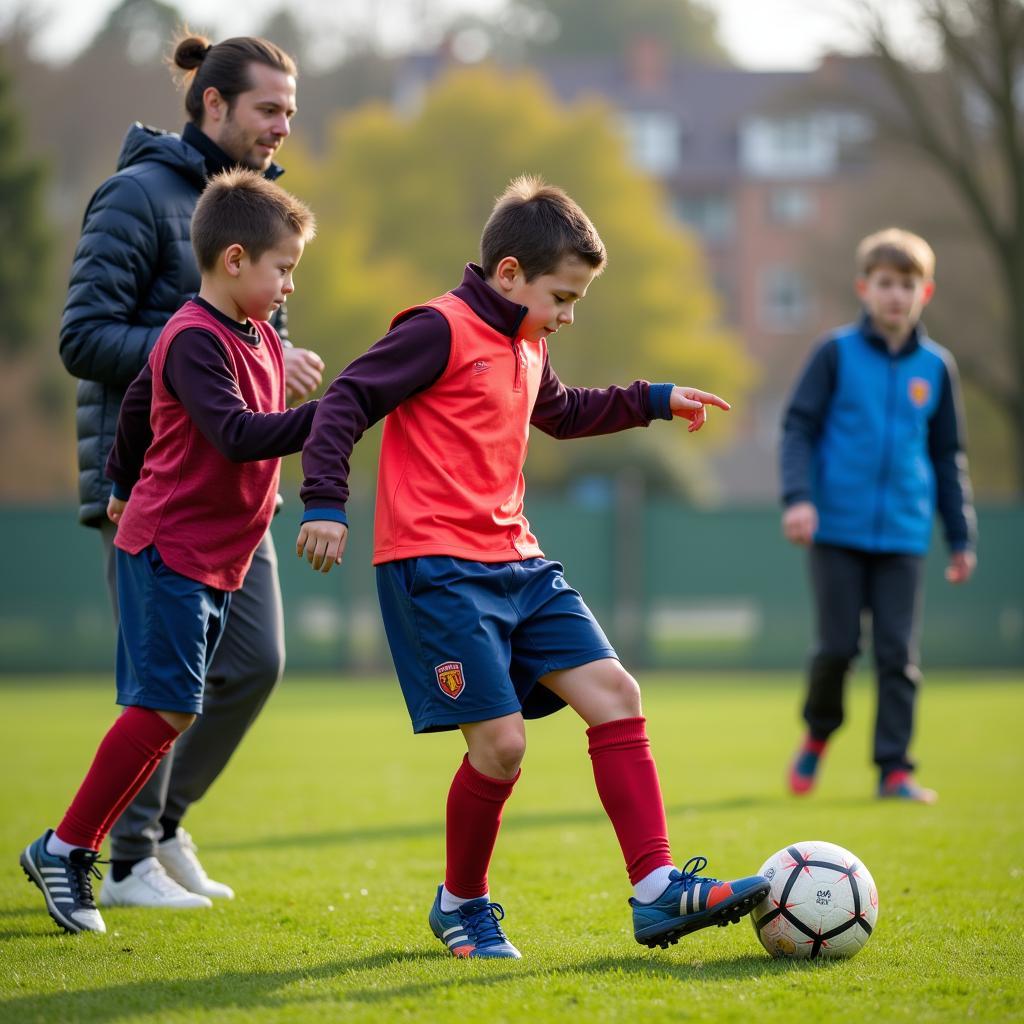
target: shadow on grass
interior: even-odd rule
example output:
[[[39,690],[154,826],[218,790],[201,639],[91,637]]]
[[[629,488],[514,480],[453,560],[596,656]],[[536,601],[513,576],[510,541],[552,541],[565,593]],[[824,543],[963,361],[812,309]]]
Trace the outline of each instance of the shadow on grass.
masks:
[[[301,847],[339,845],[378,841],[402,840],[432,836],[440,836],[443,832],[444,824],[440,817],[430,822],[399,823],[366,828],[346,829],[315,833],[294,833],[226,841],[203,841],[203,851],[262,850]],[[526,813],[517,815],[511,812],[502,822],[502,832],[530,829],[559,828],[575,825],[587,825],[608,821],[605,812],[599,808],[591,809]],[[678,805],[666,809],[669,816],[693,813],[708,813],[739,810],[754,807],[767,807],[783,801],[748,797],[741,797],[701,804]]]
[[[421,999],[443,990],[457,987],[460,995],[468,987],[486,987],[508,982],[519,982],[557,975],[561,977],[616,974],[633,982],[670,981],[674,983],[690,983],[711,984],[788,973],[794,970],[829,968],[833,965],[825,961],[794,961],[772,960],[763,955],[746,955],[729,960],[706,963],[680,963],[670,960],[671,954],[652,955],[649,959],[640,954],[636,956],[608,956],[569,965],[553,965],[537,968],[521,963],[511,970],[506,962],[495,962],[493,973],[489,964],[487,972],[454,980],[449,978],[403,984],[383,989],[376,985],[366,989],[349,991],[343,996],[347,1001],[368,1004],[385,1004],[395,1000],[412,998]],[[629,996],[628,988],[622,994]]]
[[[270,1010],[325,1002],[384,1006],[393,1001],[494,986],[545,977],[617,973],[633,980],[715,983],[804,969],[813,961],[773,961],[764,956],[745,955],[731,960],[706,963],[679,963],[651,956],[606,956],[576,964],[535,966],[523,961],[456,963],[440,953],[417,950],[392,950],[347,960],[271,972],[231,971],[204,978],[178,978],[156,981],[138,980],[91,989],[28,995],[0,1000],[0,1019],[28,1023],[73,1019],[77,1022],[115,1021],[141,1013],[204,1013],[216,1020],[218,1010]],[[313,991],[281,991],[289,986],[340,979],[346,975],[380,971],[416,961],[435,962],[429,979],[388,985],[386,975],[377,974],[370,983],[353,979],[330,988]],[[442,968],[444,977],[436,977],[438,967]]]
[[[278,991],[292,984],[333,978],[347,973],[377,970],[397,962],[424,959],[437,960],[437,954],[423,951],[403,951],[395,950],[352,959],[265,973],[250,971],[230,971],[204,978],[176,978],[157,981],[138,980],[97,988],[30,995],[0,1000],[0,1021],[47,1022],[72,1019],[76,1021],[114,1021],[141,1013],[157,1014],[163,1011],[179,1013],[208,1011],[215,1020],[217,1009],[262,1009],[317,1000],[324,996],[298,995]]]

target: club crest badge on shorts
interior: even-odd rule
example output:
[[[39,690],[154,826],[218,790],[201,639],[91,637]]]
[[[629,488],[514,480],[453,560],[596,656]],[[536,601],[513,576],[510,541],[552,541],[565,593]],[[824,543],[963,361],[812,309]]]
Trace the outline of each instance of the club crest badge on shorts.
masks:
[[[926,379],[918,377],[914,377],[909,380],[908,387],[909,398],[915,407],[919,408],[923,408],[929,400],[931,393],[931,387],[930,382]]]
[[[462,662],[449,661],[435,667],[435,673],[439,687],[445,695],[453,699],[457,699],[465,688],[465,679],[463,673]]]

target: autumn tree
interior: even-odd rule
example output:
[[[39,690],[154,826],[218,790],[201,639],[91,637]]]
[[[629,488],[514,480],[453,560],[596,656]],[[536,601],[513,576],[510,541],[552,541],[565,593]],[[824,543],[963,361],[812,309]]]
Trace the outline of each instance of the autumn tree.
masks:
[[[300,267],[290,321],[293,338],[320,351],[334,372],[386,332],[391,315],[457,285],[465,262],[478,259],[479,235],[495,198],[513,176],[529,171],[566,188],[590,214],[609,249],[609,264],[578,308],[574,329],[552,341],[551,363],[565,383],[601,386],[641,377],[701,386],[740,402],[751,384],[752,368],[736,338],[721,327],[717,305],[695,240],[672,220],[664,194],[648,179],[630,167],[611,110],[597,103],[561,108],[536,78],[526,75],[504,76],[486,68],[453,72],[429,91],[417,115],[407,118],[384,106],[370,106],[336,121],[323,155],[315,158],[294,138],[290,141],[288,185],[312,204],[321,226]],[[570,474],[615,461],[647,462],[653,479],[683,479],[697,453],[727,436],[728,418],[719,415],[697,439],[671,428],[628,432],[613,440],[552,443],[536,434],[530,464],[531,479],[555,482]]]
[[[905,57],[879,7],[864,0],[856,5],[862,30],[888,86],[889,102],[868,104],[884,138],[894,145],[911,145],[944,181],[974,227],[985,251],[984,263],[974,271],[979,293],[988,285],[982,267],[987,265],[995,275],[1002,325],[999,351],[994,359],[962,356],[964,375],[985,392],[1006,418],[1015,447],[1014,458],[1018,493],[1024,489],[1024,207],[1024,7],[1020,0],[916,0],[922,30],[930,31],[939,55],[938,67],[922,68]]]
[[[0,138],[4,139],[0,152],[0,239],[0,307],[4,311],[0,321],[0,355],[8,357],[34,343],[46,315],[46,302],[49,294],[48,279],[52,239],[44,208],[45,169],[40,161],[27,155],[23,145],[22,119],[16,107],[9,77],[0,52]]]

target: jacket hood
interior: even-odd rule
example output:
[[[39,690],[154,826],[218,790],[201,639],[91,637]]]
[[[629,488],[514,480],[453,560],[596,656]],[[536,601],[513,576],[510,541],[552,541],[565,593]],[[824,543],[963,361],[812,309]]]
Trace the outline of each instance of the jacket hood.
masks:
[[[145,161],[165,164],[184,176],[194,180],[201,189],[206,181],[206,168],[203,156],[176,133],[150,127],[136,122],[129,129],[122,145],[117,164],[118,171]]]

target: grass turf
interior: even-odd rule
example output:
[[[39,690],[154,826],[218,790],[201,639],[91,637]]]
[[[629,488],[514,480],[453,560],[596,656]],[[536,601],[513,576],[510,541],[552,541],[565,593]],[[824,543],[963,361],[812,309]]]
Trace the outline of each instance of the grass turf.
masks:
[[[644,679],[645,703],[678,859],[702,852],[719,878],[752,873],[771,852],[794,840],[825,839],[850,848],[869,865],[880,890],[879,928],[860,955],[848,962],[777,962],[765,955],[748,923],[697,932],[666,952],[641,948],[632,938],[621,857],[594,791],[581,725],[570,711],[531,725],[525,772],[509,805],[490,877],[493,898],[505,904],[507,933],[524,954],[521,962],[455,962],[430,934],[425,921],[444,857],[441,820],[448,783],[462,753],[457,735],[412,737],[395,683],[382,679],[357,683],[288,678],[219,783],[187,819],[211,875],[233,884],[239,898],[206,911],[106,910],[107,936],[61,936],[16,864],[19,849],[58,819],[113,713],[108,680],[6,679],[0,686],[5,709],[0,830],[7,865],[0,873],[0,1020],[149,1022],[390,1021],[816,1021],[1000,1021],[1024,1018],[1024,851],[1020,807],[1024,678],[934,673],[923,695],[916,748],[923,782],[940,790],[940,803],[932,808],[877,802],[869,757],[872,686],[863,676],[852,686],[849,723],[829,750],[819,793],[799,801],[782,792],[783,769],[798,737],[796,677],[663,675]]]

